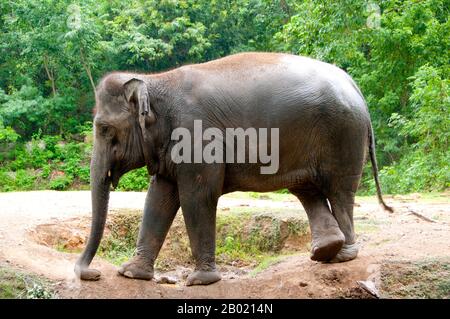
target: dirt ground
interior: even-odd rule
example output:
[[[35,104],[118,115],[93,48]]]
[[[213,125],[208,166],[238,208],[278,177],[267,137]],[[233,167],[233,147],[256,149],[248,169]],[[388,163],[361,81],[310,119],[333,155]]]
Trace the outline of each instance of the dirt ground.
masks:
[[[38,244],[29,233],[36,233],[40,225],[60,223],[90,215],[90,192],[72,192],[39,191],[33,192],[0,193],[0,265],[6,265],[48,278],[54,282],[59,298],[347,298],[368,298],[373,297],[360,286],[373,285],[381,297],[391,297],[382,286],[381,277],[386,275],[386,271],[400,272],[399,265],[432,260],[448,260],[450,256],[450,193],[433,196],[414,195],[386,197],[386,201],[394,207],[395,212],[391,214],[381,210],[374,198],[358,198],[355,207],[355,226],[361,248],[357,259],[342,264],[324,264],[311,261],[307,253],[301,253],[286,257],[254,275],[246,274],[229,277],[225,276],[221,282],[205,287],[186,287],[182,279],[176,284],[160,284],[155,281],[142,281],[126,279],[117,275],[116,266],[96,257],[92,266],[102,271],[102,279],[96,282],[83,282],[74,277],[73,268],[77,255],[58,251],[50,247]],[[242,206],[298,209],[298,214],[306,215],[294,197],[286,196],[281,200],[257,199],[230,195],[220,199],[218,206],[222,208]],[[110,209],[142,209],[146,193],[112,192],[110,204]],[[184,265],[179,265],[180,278],[185,270]]]

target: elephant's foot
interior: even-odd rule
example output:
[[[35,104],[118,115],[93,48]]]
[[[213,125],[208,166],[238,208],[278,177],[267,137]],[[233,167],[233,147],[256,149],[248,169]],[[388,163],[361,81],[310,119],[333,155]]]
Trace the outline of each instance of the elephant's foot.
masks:
[[[208,259],[204,257],[202,261],[198,263],[193,273],[188,276],[186,280],[186,286],[199,285],[208,285],[216,282],[221,280],[221,276],[217,270],[215,263],[214,258],[209,257]]]
[[[80,279],[90,281],[96,281],[100,279],[101,275],[100,271],[99,271],[95,269],[85,269],[81,272],[80,277]]]
[[[140,256],[135,256],[129,261],[123,264],[118,271],[118,273],[128,278],[147,280],[151,280],[153,278],[154,274],[152,263]]]
[[[188,276],[186,283],[186,286],[199,285],[208,285],[218,281],[222,279],[218,271],[214,270],[210,271],[200,270],[196,270]]]
[[[341,250],[343,246],[345,241],[345,237],[338,227],[331,229],[334,231],[329,231],[327,234],[315,239],[313,239],[311,253],[311,259],[315,261],[320,261],[325,262],[330,260],[334,258]]]
[[[76,265],[75,268],[75,272],[79,279],[80,278],[82,280],[92,281],[96,281],[100,279],[101,275],[101,272],[95,269],[86,268],[89,266],[82,266]]]
[[[344,244],[340,250],[334,258],[329,261],[332,263],[343,262],[351,260],[356,258],[359,250],[359,246],[355,243],[353,244]]]

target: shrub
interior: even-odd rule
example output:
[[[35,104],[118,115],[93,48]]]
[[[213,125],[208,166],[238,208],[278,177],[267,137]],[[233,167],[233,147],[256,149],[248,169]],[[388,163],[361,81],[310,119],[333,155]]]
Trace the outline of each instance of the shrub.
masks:
[[[59,176],[52,180],[49,184],[50,189],[55,190],[65,190],[72,184],[73,180],[74,179],[69,176],[63,175],[64,176]]]
[[[91,145],[88,143],[82,143],[75,141],[68,141],[59,136],[43,136],[39,133],[33,136],[30,142],[22,143],[16,143],[6,156],[11,160],[3,162],[0,171],[0,191],[27,190],[48,188],[56,190],[64,190],[74,186],[75,181],[82,184],[89,184],[89,166],[91,150]]]
[[[450,136],[450,101],[448,93],[450,80],[444,78],[436,68],[425,65],[411,78],[413,91],[409,101],[411,114],[407,116],[395,113],[391,115],[390,123],[408,143],[402,146],[403,156],[391,165],[383,168],[380,172],[380,177],[385,193],[400,193],[434,191],[441,191],[450,187],[450,150],[448,144]],[[375,192],[373,178],[369,177],[364,184],[369,192]]]
[[[147,189],[149,185],[150,178],[147,171],[146,166],[129,172],[123,176],[121,178],[117,189],[121,191],[142,191]]]
[[[5,191],[14,191],[15,189],[14,184],[15,180],[14,176],[14,172],[8,171],[3,169],[1,170],[0,171],[0,190]]]

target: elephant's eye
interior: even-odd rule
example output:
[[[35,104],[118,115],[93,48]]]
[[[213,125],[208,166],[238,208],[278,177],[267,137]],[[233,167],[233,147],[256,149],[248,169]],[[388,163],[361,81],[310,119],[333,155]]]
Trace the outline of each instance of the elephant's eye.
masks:
[[[118,141],[117,136],[113,136],[111,140],[111,144],[114,145],[118,144]]]
[[[113,128],[109,126],[101,126],[100,129],[100,134],[105,137],[109,139],[111,139],[115,136],[115,132],[114,128]]]

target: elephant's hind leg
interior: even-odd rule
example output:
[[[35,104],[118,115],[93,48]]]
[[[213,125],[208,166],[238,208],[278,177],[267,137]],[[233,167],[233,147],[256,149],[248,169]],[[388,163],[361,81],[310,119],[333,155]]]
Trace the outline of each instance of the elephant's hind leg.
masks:
[[[318,191],[291,189],[290,190],[301,202],[307,214],[309,220],[312,238],[311,251],[311,259],[317,261],[321,261],[325,262],[329,261],[335,257],[341,249],[344,243],[345,238],[336,220],[330,210],[325,196]]]
[[[329,196],[330,205],[338,223],[340,228],[345,236],[345,242],[342,248],[338,253],[330,262],[345,262],[356,258],[359,250],[359,248],[356,242],[356,237],[354,229],[353,213],[355,193],[359,178],[355,181],[350,181],[351,177],[347,179],[343,178],[341,180],[341,186],[338,191],[335,192]],[[346,180],[348,185],[342,185]]]

